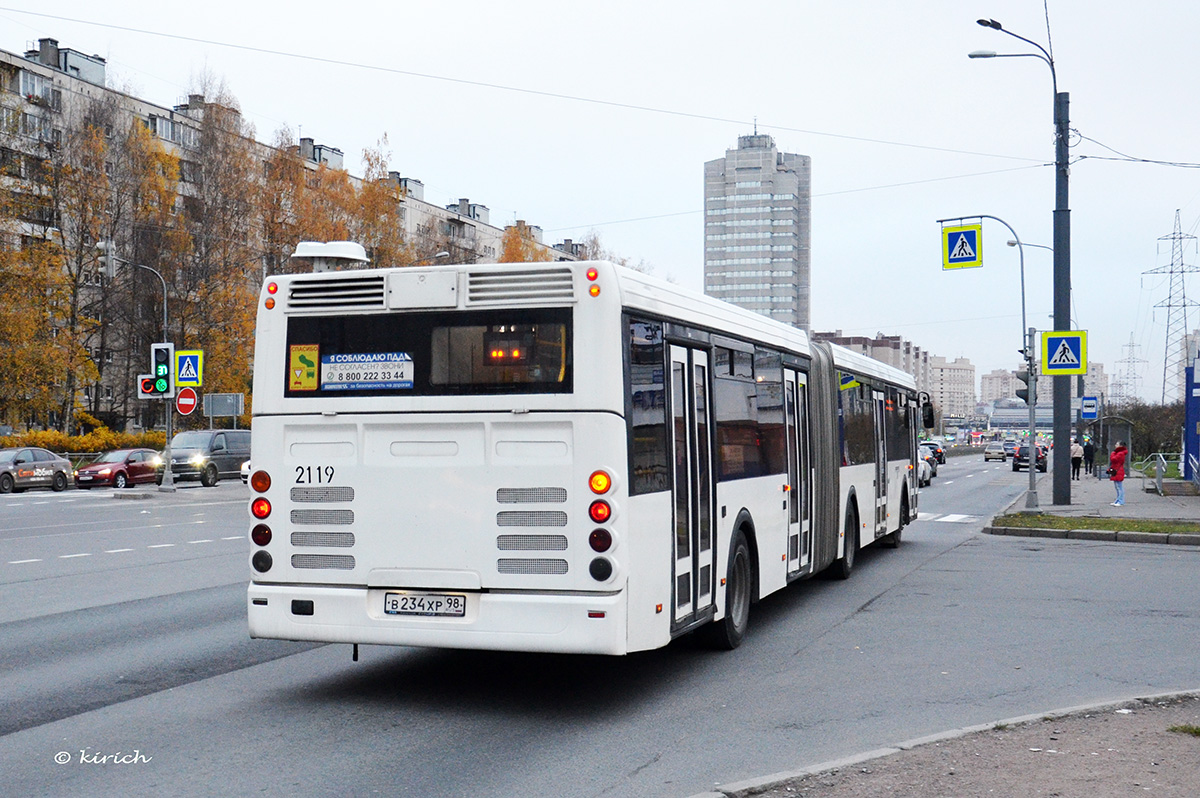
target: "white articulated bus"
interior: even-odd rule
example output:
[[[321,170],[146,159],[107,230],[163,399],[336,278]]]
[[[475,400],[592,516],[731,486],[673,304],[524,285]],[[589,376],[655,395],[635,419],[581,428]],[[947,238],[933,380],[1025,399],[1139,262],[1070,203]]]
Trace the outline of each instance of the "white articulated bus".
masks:
[[[721,647],[734,648],[747,630],[751,604],[794,581],[828,569],[848,577],[858,548],[880,541],[894,546],[917,509],[916,431],[927,415],[909,375],[840,347],[810,342],[803,331],[646,275],[604,263],[484,264],[280,275],[266,280],[258,308],[253,406],[252,553],[247,615],[253,638],[552,652],[620,654],[662,646],[697,629]]]

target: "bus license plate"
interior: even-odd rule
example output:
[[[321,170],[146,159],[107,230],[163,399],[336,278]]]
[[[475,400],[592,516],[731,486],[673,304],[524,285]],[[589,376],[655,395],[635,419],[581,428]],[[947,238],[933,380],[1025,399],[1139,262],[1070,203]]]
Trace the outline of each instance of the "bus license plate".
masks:
[[[385,614],[403,615],[464,617],[466,608],[466,596],[454,594],[410,593],[386,593],[384,601]]]

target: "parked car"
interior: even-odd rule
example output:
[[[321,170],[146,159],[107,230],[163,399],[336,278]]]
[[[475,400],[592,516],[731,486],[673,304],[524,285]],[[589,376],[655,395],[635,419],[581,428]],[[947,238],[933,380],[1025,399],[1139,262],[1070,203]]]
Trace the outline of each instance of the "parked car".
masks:
[[[72,470],[72,465],[70,461],[45,449],[34,447],[23,447],[0,450],[0,493],[20,492],[33,487],[49,487],[55,491],[61,491],[67,488]]]
[[[931,477],[937,477],[938,462],[936,455],[932,448],[922,443],[918,448],[918,456],[930,466],[931,473]]]
[[[1029,445],[1020,445],[1013,456],[1012,467],[1013,472],[1018,471],[1023,467],[1029,468]],[[1038,471],[1047,472],[1046,448],[1039,445],[1035,445],[1035,466]]]
[[[199,480],[204,487],[213,487],[223,478],[237,478],[242,464],[250,458],[251,434],[249,430],[209,430],[183,431],[175,435],[170,444],[172,476],[175,481]],[[163,477],[163,468],[159,467],[155,481],[161,484]]]
[[[240,470],[241,480],[244,484],[248,484],[251,468],[249,459],[242,463]]]
[[[946,460],[945,455],[945,450],[943,446],[940,442],[930,439],[932,440],[921,441],[921,445],[929,447],[936,458],[938,463],[944,464]]]
[[[999,442],[994,442],[986,445],[984,452],[984,462],[994,459],[1004,461],[1008,458],[1003,444]]]
[[[134,448],[109,451],[101,454],[93,462],[74,470],[74,480],[76,487],[83,489],[99,486],[111,486],[119,489],[139,484],[155,482],[160,458],[159,453],[155,450],[147,448]]]

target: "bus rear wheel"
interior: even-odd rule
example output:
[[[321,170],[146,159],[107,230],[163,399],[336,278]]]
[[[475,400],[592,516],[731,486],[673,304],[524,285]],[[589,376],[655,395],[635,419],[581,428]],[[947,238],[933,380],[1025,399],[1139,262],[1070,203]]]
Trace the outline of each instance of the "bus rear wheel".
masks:
[[[707,625],[703,630],[704,637],[712,647],[730,651],[740,645],[748,628],[749,612],[752,599],[753,575],[750,548],[743,531],[739,527],[731,542],[725,589],[725,614],[723,618]]]

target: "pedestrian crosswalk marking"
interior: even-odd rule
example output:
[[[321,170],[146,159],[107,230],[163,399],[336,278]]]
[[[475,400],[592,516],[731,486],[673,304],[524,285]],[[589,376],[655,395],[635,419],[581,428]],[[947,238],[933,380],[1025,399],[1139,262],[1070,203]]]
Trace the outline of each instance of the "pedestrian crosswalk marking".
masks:
[[[919,520],[953,523],[968,523],[979,519],[976,516],[961,514],[942,514],[920,513]]]

